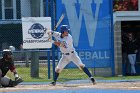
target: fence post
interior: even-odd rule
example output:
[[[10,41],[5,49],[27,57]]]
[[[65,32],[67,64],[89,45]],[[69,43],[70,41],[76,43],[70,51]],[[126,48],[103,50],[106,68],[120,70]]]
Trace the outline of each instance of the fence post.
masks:
[[[111,47],[112,55],[111,53],[112,65],[111,63],[112,76],[115,76],[115,62],[114,64],[115,60],[114,49],[115,49],[114,44],[114,31],[113,18],[113,11],[110,12],[112,13],[111,20],[111,31],[112,29],[111,34],[112,38],[111,39],[111,45],[112,49]],[[111,10],[113,10],[113,1],[111,1]]]
[[[31,77],[35,77],[38,78],[39,76],[39,53],[36,51],[32,51],[31,54]]]
[[[26,64],[26,67],[29,67],[29,55],[28,51],[24,51]]]
[[[51,14],[50,12],[51,15],[52,21],[51,19],[52,23],[52,29],[54,29],[55,23],[56,20],[54,19],[56,18],[55,11],[56,13],[54,5],[54,0],[51,0],[50,3]],[[55,46],[53,44],[52,49],[52,64],[53,74],[53,78],[54,80],[55,72]]]
[[[52,51],[52,62],[53,74],[53,80],[55,76],[55,48],[53,44]]]
[[[52,78],[49,76],[51,76],[50,73],[50,49],[48,49],[47,54],[48,66],[48,79]]]

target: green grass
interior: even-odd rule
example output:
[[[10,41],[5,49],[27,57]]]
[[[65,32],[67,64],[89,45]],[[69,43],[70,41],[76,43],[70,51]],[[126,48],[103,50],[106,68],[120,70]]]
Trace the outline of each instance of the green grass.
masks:
[[[17,70],[20,77],[22,77],[25,82],[51,82],[52,80],[52,69],[51,72],[51,79],[48,79],[47,66],[40,66],[39,69],[39,77],[33,78],[32,76],[31,78],[30,72],[31,74],[30,67],[18,66],[17,65]],[[58,81],[64,82],[66,81],[73,80],[77,80],[88,79],[87,75],[82,71],[77,68],[78,69],[64,69],[60,75]],[[108,77],[100,77],[96,76],[94,77],[98,80],[125,80],[136,79],[140,79],[140,76],[124,76]],[[9,77],[13,79],[14,79],[13,73],[12,75],[11,72],[8,72],[7,75]]]
[[[20,77],[22,77],[25,82],[47,82],[51,80],[49,79],[48,78],[47,68],[45,67],[43,67],[39,68],[39,77],[33,77],[35,78],[31,77],[31,73],[30,75],[31,72],[30,67],[23,67],[17,66],[16,68],[18,73]],[[14,79],[14,78],[13,74],[9,71],[7,74],[7,76],[13,79]]]

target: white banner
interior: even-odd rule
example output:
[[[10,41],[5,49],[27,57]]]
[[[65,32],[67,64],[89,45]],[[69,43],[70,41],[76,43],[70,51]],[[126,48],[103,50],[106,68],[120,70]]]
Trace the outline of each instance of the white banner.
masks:
[[[52,47],[52,43],[48,41],[49,35],[48,37],[47,31],[50,31],[51,29],[51,18],[49,17],[23,17],[22,20],[22,27],[23,43],[23,48],[26,49],[39,49],[50,48]]]

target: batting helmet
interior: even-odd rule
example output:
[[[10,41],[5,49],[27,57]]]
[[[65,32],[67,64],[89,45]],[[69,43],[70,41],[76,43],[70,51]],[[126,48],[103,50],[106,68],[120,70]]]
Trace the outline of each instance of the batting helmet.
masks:
[[[62,25],[60,28],[60,30],[62,34],[66,31],[67,32],[69,32],[68,26],[66,25]]]
[[[7,49],[4,49],[2,52],[3,57],[6,58],[7,58],[8,55],[12,55],[12,54],[11,50]]]

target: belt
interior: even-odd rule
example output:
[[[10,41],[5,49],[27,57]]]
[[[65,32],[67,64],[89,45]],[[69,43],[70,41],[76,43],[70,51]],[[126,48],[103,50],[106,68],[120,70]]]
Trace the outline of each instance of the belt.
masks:
[[[74,53],[74,51],[71,51],[70,53],[61,53],[64,55],[70,55],[71,52],[72,53]]]

